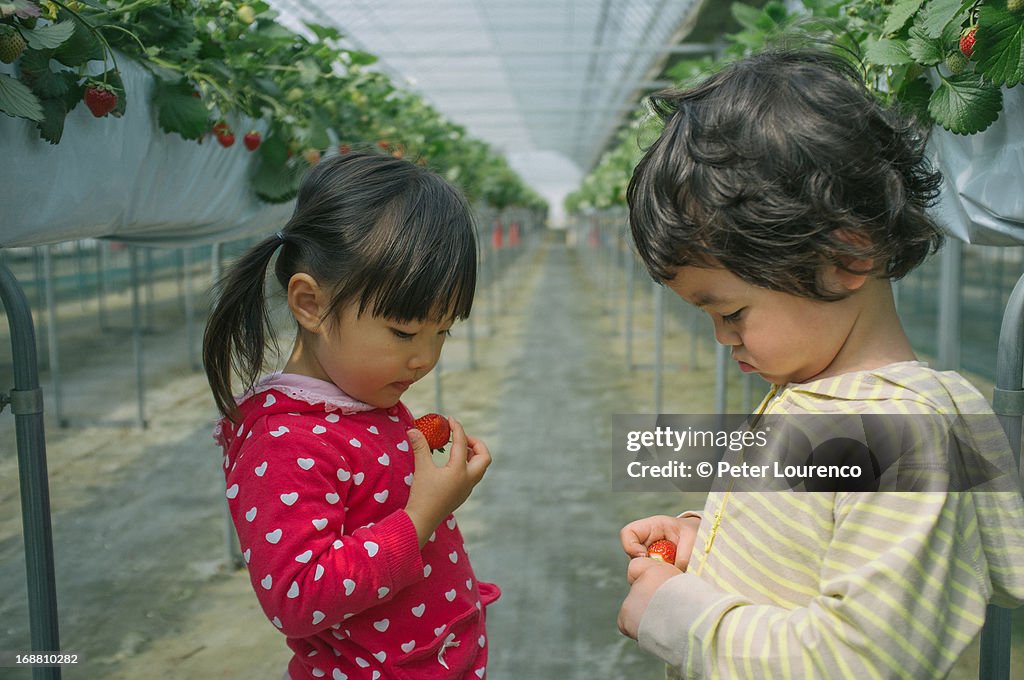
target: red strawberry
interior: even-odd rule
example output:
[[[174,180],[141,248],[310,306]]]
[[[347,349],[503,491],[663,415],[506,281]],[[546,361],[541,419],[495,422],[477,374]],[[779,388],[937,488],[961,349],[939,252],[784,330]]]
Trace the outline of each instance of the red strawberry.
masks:
[[[91,82],[86,87],[84,94],[84,100],[86,105],[95,117],[103,117],[107,115],[117,106],[118,100],[117,94],[106,84],[95,82]]]
[[[312,148],[306,148],[302,153],[303,157],[309,165],[316,165],[320,161],[321,157],[321,153],[319,150]]]
[[[435,413],[431,413],[418,418],[414,422],[414,427],[424,434],[429,447],[433,450],[443,450],[448,443],[451,436],[450,426],[447,419],[443,416]]]
[[[261,140],[261,136],[259,132],[255,130],[250,130],[243,138],[243,142],[246,148],[250,151],[255,151],[260,146]]]
[[[235,141],[235,135],[229,130],[225,132],[216,135],[217,140],[223,147],[227,148],[233,145]]]
[[[977,26],[971,26],[963,31],[959,40],[959,48],[962,54],[969,59],[972,57],[976,39]]]
[[[650,557],[674,565],[676,556],[676,546],[670,541],[666,539],[660,539],[653,542],[648,548],[648,557]]]

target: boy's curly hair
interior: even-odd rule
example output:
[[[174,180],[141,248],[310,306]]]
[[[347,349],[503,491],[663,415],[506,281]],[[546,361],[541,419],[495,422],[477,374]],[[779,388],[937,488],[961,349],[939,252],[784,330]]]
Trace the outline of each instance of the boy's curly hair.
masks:
[[[667,282],[681,266],[722,266],[752,285],[821,300],[835,300],[844,296],[823,286],[818,274],[824,263],[865,274],[852,263],[871,260],[870,274],[895,280],[905,275],[943,244],[942,232],[926,212],[938,196],[942,180],[925,155],[926,134],[911,121],[882,106],[867,89],[856,69],[842,57],[815,50],[766,51],[726,67],[691,90],[660,92],[649,99],[655,112],[665,121],[665,129],[639,162],[627,189],[631,228],[638,251],[654,279]]]

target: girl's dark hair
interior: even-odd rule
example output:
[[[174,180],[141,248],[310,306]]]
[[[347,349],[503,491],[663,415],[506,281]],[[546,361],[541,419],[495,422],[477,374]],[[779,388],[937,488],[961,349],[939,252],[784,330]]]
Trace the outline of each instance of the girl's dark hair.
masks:
[[[627,189],[631,229],[639,254],[655,280],[669,281],[681,266],[722,266],[750,284],[814,299],[835,300],[844,296],[823,286],[818,273],[827,262],[849,270],[898,280],[942,245],[942,231],[925,212],[937,199],[942,176],[933,170],[925,154],[926,135],[913,122],[882,106],[867,89],[856,68],[840,56],[814,50],[767,51],[730,65],[690,90],[661,92],[651,97],[652,107],[665,123],[662,133],[640,160]],[[849,262],[866,259],[874,261],[870,273],[852,267]]]
[[[300,186],[293,215],[281,231],[250,248],[226,274],[220,286],[220,296],[207,322],[203,350],[204,365],[218,409],[231,418],[238,416],[230,381],[234,371],[243,379],[245,389],[250,389],[263,369],[265,349],[273,331],[263,291],[268,265],[280,246],[273,273],[285,291],[293,274],[305,272],[333,294],[322,321],[330,324],[345,305],[358,303],[358,310],[401,322],[466,318],[470,313],[475,292],[477,252],[474,220],[468,203],[459,191],[430,170],[390,156],[350,153],[325,158],[310,171]]]

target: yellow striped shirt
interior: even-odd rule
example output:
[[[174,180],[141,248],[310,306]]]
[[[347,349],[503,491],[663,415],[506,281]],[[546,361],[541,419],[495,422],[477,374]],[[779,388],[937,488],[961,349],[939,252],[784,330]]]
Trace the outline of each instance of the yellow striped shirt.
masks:
[[[1015,479],[1010,492],[879,492],[831,493],[712,491],[707,499],[688,572],[670,579],[657,590],[641,620],[638,639],[641,647],[657,655],[688,678],[944,678],[983,625],[987,602],[1013,608],[1024,603],[1024,505]],[[983,396],[958,373],[935,371],[918,362],[901,363],[801,384],[786,384],[764,407],[765,414],[858,413],[901,414],[992,414]],[[973,434],[982,439],[1003,434],[994,416],[967,422],[992,424]],[[714,514],[726,503],[709,552],[704,551]]]

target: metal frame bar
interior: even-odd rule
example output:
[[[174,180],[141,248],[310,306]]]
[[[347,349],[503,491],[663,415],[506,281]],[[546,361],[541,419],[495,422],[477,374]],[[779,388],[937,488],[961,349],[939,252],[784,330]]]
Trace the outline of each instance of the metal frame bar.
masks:
[[[13,362],[14,388],[2,401],[9,404],[15,417],[28,595],[31,648],[35,652],[60,652],[51,519],[45,447],[42,391],[39,386],[34,327],[30,308],[22,289],[6,264],[0,263],[0,296],[10,325]],[[60,680],[60,667],[33,667],[33,680]]]

